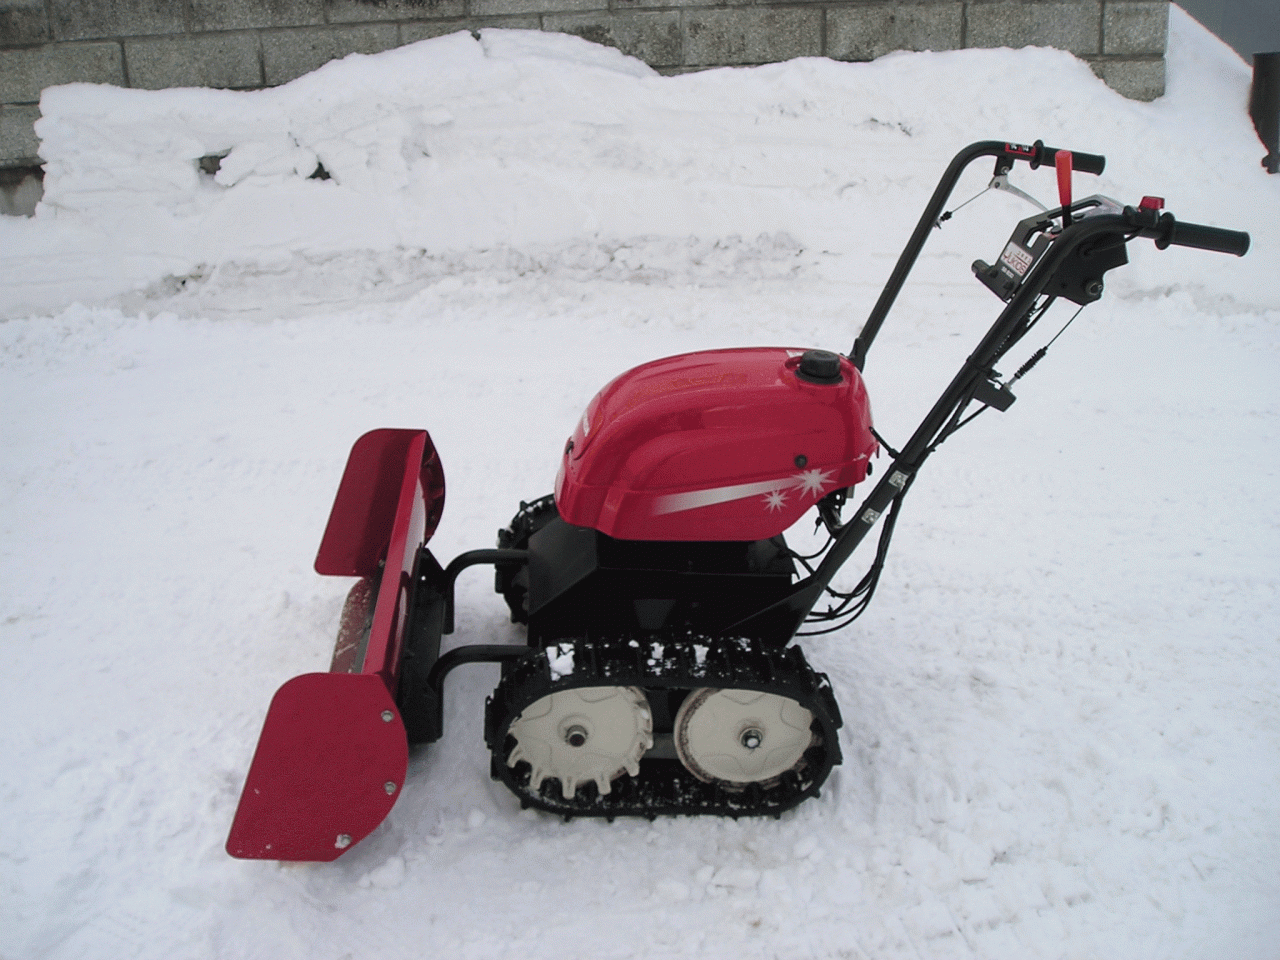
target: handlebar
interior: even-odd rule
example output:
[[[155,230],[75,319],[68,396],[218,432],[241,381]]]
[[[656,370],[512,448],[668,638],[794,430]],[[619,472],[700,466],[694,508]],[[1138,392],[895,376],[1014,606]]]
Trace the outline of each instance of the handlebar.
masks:
[[[1027,161],[1033,170],[1042,165],[1053,165],[1059,148],[1047,146],[1038,139],[1033,145],[1005,143],[1002,153],[1005,158]],[[1079,152],[1072,150],[1072,166],[1074,170],[1099,176],[1105,168],[1106,160],[1105,156]]]
[[[1105,168],[1106,160],[1105,156],[1072,151],[1072,165],[1075,170],[1089,174],[1100,175]],[[1052,157],[1057,152],[1052,148],[1045,147],[1045,152]]]
[[[981,156],[996,157],[996,176],[1009,172],[1015,160],[1027,162],[1034,168],[1044,164],[1053,165],[1058,150],[1038,140],[1032,146],[996,141],[981,141],[971,144],[957,153],[943,174],[899,258],[886,284],[857,337],[849,355],[859,371],[863,369],[867,353],[932,230],[937,224],[952,190],[967,166]],[[1073,167],[1087,173],[1100,174],[1106,165],[1104,156],[1073,152]]]
[[[1157,226],[1162,232],[1155,240],[1157,248],[1164,250],[1171,245],[1177,245],[1241,256],[1245,255],[1250,246],[1250,235],[1246,232],[1231,230],[1193,223],[1176,221],[1171,214],[1165,213],[1158,219]]]
[[[1170,212],[1158,214],[1154,208],[1148,208],[1145,204],[1139,208],[1128,206],[1123,209],[1123,220],[1141,236],[1153,239],[1158,249],[1165,250],[1171,245],[1177,245],[1242,256],[1249,250],[1251,239],[1247,232],[1233,230],[1186,222],[1178,222]]]

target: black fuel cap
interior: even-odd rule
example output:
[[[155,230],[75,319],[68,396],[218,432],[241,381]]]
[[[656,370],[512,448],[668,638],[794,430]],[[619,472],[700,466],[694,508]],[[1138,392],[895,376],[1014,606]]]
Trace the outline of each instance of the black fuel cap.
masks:
[[[823,350],[810,350],[803,353],[796,373],[800,378],[812,383],[825,384],[833,384],[841,382],[840,358],[838,354]]]

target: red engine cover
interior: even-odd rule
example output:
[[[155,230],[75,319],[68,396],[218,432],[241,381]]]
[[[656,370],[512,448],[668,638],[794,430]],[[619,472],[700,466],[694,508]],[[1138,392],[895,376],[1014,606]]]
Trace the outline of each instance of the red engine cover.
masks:
[[[693,353],[646,363],[611,381],[591,402],[567,446],[556,481],[555,496],[560,515],[571,524],[592,528],[619,539],[681,541],[742,541],[762,539],[782,533],[824,494],[863,481],[870,456],[877,451],[868,397],[861,376],[847,358],[839,357],[839,383],[815,383],[798,374],[802,349],[748,348]]]

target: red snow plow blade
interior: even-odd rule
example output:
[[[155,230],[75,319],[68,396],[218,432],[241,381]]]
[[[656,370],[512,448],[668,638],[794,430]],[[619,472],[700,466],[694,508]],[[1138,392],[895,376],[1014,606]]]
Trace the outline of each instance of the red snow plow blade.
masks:
[[[418,549],[433,534],[444,504],[444,476],[439,460],[426,431],[383,429],[367,433],[356,442],[349,457],[315,564],[318,573],[362,577],[347,596],[330,672],[306,674],[286,682],[272,699],[225,849],[232,857],[306,861],[331,861],[372,832],[389,813],[403,785],[409,755],[406,730],[395,700]]]

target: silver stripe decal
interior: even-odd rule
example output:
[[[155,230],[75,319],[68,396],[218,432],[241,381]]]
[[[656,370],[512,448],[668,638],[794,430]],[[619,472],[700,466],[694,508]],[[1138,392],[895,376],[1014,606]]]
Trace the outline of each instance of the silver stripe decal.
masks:
[[[811,469],[791,476],[772,480],[726,486],[666,495],[655,499],[654,515],[662,515],[705,507],[761,495],[766,496],[797,487],[801,488],[801,496],[812,494],[816,499],[821,497],[832,478],[833,470]],[[774,498],[767,505],[770,510],[781,509],[785,502],[784,498]]]

